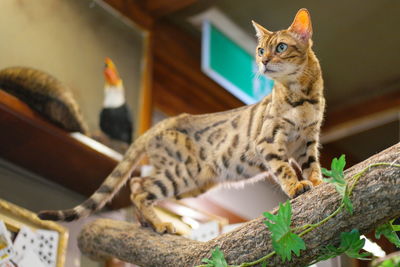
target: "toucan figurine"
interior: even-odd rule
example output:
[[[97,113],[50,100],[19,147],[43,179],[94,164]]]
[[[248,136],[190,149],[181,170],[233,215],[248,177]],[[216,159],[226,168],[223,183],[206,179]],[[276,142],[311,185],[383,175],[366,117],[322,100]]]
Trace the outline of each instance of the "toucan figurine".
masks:
[[[105,82],[103,107],[100,114],[100,128],[110,139],[117,140],[129,144],[132,142],[132,136],[133,128],[130,110],[125,101],[125,92],[122,80],[121,80],[115,65],[108,56],[105,60],[104,72]]]

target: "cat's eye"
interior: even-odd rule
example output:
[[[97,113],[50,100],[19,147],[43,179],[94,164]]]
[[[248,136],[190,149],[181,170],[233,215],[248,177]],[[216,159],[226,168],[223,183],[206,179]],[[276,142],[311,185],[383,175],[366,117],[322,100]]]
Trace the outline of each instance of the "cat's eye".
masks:
[[[278,53],[282,53],[283,52],[288,48],[287,44],[281,42],[281,43],[278,44],[276,48],[276,52]]]
[[[258,48],[258,56],[260,56],[260,57],[264,55],[264,49],[262,48]]]

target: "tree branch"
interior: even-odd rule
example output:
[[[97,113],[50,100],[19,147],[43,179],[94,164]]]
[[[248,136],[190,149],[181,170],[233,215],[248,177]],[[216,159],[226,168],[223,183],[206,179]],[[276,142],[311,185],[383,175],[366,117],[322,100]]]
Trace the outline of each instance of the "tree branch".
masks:
[[[259,217],[230,232],[204,243],[169,234],[160,235],[149,229],[143,228],[133,224],[103,219],[97,220],[85,226],[79,237],[79,247],[84,254],[96,259],[102,259],[113,257],[142,266],[192,266],[200,264],[202,258],[211,256],[211,250],[220,245],[229,264],[238,264],[256,260],[273,251],[269,232],[263,222],[263,218]],[[385,166],[380,166],[369,169],[355,187],[351,197],[354,207],[354,215],[343,211],[324,224],[302,237],[306,244],[307,250],[301,252],[301,257],[296,257],[290,262],[282,263],[279,257],[275,255],[268,260],[267,266],[303,266],[315,259],[319,254],[321,248],[329,244],[338,245],[340,233],[357,228],[362,233],[368,233],[382,223],[400,215],[400,168]],[[340,197],[331,184],[323,184],[291,201],[293,212],[293,227],[299,227],[306,224],[316,223],[328,216],[340,205]],[[346,178],[350,178],[371,164],[379,162],[393,162],[400,159],[400,143],[391,147],[352,167],[345,172]]]

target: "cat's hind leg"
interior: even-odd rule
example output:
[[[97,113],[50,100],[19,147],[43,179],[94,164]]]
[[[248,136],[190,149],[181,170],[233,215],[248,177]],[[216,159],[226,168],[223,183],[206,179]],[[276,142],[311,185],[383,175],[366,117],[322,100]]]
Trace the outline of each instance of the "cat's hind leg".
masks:
[[[181,181],[183,177],[178,177],[177,174],[172,172],[169,168],[175,169],[177,167],[170,166],[164,170],[158,169],[152,177],[142,177],[132,178],[130,182],[131,194],[131,200],[134,204],[136,215],[142,226],[151,226],[156,232],[161,233],[167,232],[170,233],[174,233],[175,229],[171,223],[163,222],[157,215],[154,210],[154,204],[156,201],[168,198],[180,198],[193,197],[203,193],[215,185],[213,182],[206,182],[199,184],[188,182],[187,184]],[[181,163],[181,168],[184,168]]]
[[[188,136],[182,133],[172,130],[166,130],[156,135],[149,142],[147,149],[147,155],[151,164],[154,168],[154,173],[149,177],[134,178],[131,182],[131,199],[135,207],[139,221],[144,225],[148,224],[156,231],[160,233],[167,232],[175,232],[171,224],[162,222],[155,213],[153,207],[153,203],[159,200],[176,197],[185,193],[201,187],[207,183],[208,175],[203,175],[208,170],[197,161],[195,147]],[[204,177],[204,179],[198,179],[198,177]]]
[[[161,199],[166,197],[166,188],[162,181],[158,180],[157,178],[147,177],[137,177],[131,179],[130,183],[131,193],[131,200],[134,204],[136,215],[138,219],[142,226],[151,226],[156,232],[161,233],[175,233],[175,230],[172,224],[167,222],[162,222],[155,212],[153,204],[156,200]]]

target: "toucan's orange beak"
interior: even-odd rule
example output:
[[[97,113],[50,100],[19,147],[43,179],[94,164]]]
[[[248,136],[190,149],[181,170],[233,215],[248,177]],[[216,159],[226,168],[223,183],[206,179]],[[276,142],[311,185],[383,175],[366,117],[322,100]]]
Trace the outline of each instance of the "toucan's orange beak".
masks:
[[[114,64],[111,59],[107,57],[105,60],[104,75],[106,82],[107,83],[115,86],[120,84],[121,82],[118,72]]]

